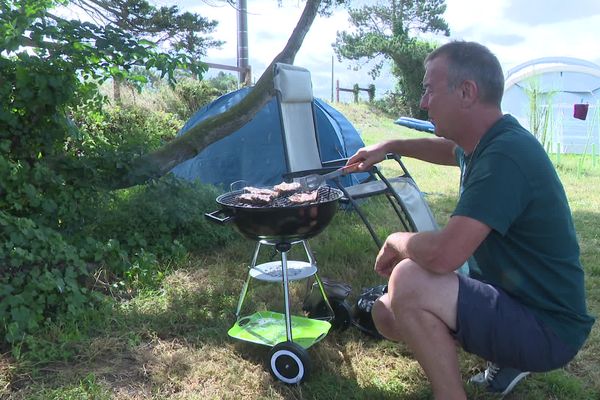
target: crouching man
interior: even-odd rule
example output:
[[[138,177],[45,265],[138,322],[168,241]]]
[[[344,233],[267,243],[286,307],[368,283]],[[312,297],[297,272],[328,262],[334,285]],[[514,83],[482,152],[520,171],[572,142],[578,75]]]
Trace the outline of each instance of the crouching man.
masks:
[[[365,170],[391,153],[444,165],[454,165],[461,168],[460,197],[448,224],[440,231],[412,233],[401,232],[390,235],[376,257],[375,272],[389,279],[387,293],[373,305],[373,319],[380,333],[391,340],[404,342],[412,351],[428,377],[436,399],[466,399],[460,374],[456,342],[466,351],[480,356],[488,361],[488,369],[469,380],[486,386],[489,391],[506,394],[531,371],[547,371],[564,366],[576,355],[586,339],[594,322],[586,309],[583,271],[579,259],[579,248],[567,199],[559,177],[540,143],[510,115],[503,115],[500,107],[504,86],[504,77],[498,60],[487,48],[477,43],[457,41],[442,46],[431,53],[425,61],[424,91],[421,102],[435,127],[436,138],[387,141],[361,149],[349,159],[348,164],[359,162],[359,170]],[[454,273],[469,258],[469,276]]]

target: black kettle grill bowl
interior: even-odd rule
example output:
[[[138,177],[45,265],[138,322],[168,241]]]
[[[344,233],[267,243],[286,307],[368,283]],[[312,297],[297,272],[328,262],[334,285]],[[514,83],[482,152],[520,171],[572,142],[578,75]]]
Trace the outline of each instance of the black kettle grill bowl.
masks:
[[[338,201],[344,194],[338,189],[326,186],[319,188],[318,201],[314,203],[285,205],[261,206],[250,206],[239,204],[237,198],[245,191],[238,191],[226,193],[217,197],[216,202],[224,207],[220,210],[205,214],[211,221],[224,224],[232,221],[240,233],[247,238],[256,241],[260,240],[275,243],[291,242],[308,239],[322,232],[331,221],[338,208]]]

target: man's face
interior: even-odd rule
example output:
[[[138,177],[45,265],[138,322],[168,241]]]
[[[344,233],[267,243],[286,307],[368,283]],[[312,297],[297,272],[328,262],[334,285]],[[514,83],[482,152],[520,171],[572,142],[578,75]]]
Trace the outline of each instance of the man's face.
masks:
[[[456,115],[458,104],[457,89],[449,90],[448,85],[447,72],[447,64],[444,55],[431,60],[426,64],[425,73],[423,80],[423,93],[420,104],[420,107],[428,112],[430,121],[435,125],[435,132],[437,136],[442,136],[452,140],[452,123]]]

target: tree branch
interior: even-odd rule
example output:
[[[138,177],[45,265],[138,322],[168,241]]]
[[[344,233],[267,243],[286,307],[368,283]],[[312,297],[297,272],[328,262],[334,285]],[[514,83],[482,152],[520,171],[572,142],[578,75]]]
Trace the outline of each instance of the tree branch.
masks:
[[[279,62],[293,64],[296,55],[318,12],[321,0],[307,0],[304,10],[284,49],[273,59],[249,94],[237,104],[225,112],[207,119],[193,126],[185,134],[174,139],[158,150],[141,157],[135,162],[130,172],[119,182],[114,182],[113,188],[122,188],[144,183],[150,179],[157,178],[164,175],[177,165],[197,155],[209,145],[233,133],[251,120],[274,95],[273,80],[273,70],[274,64]]]

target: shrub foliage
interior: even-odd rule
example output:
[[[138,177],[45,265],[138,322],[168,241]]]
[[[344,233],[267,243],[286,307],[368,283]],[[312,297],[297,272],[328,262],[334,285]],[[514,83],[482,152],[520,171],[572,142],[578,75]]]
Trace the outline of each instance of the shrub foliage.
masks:
[[[12,1],[6,13],[0,13],[0,154],[0,322],[0,348],[26,342],[27,335],[65,318],[76,318],[96,308],[106,295],[159,283],[163,273],[158,267],[165,260],[180,258],[189,251],[201,250],[227,240],[230,231],[207,229],[202,213],[213,207],[215,188],[179,182],[168,176],[143,186],[117,191],[107,190],[104,184],[112,178],[124,174],[130,161],[160,146],[173,137],[182,122],[176,116],[159,112],[153,113],[133,107],[108,108],[98,89],[99,68],[112,68],[110,63],[101,63],[101,56],[75,38],[81,25],[62,21],[60,25],[43,24],[38,17],[51,2],[26,1],[20,11]],[[54,37],[54,46],[71,46],[70,51],[18,51],[20,34],[27,32],[34,41]],[[179,62],[153,55],[129,43],[138,60],[150,59],[148,66],[156,65],[156,59],[163,60],[163,67],[170,70]],[[87,51],[77,51],[77,46],[84,46]],[[123,36],[111,36],[111,40],[118,40]],[[64,40],[70,34],[73,41]]]

